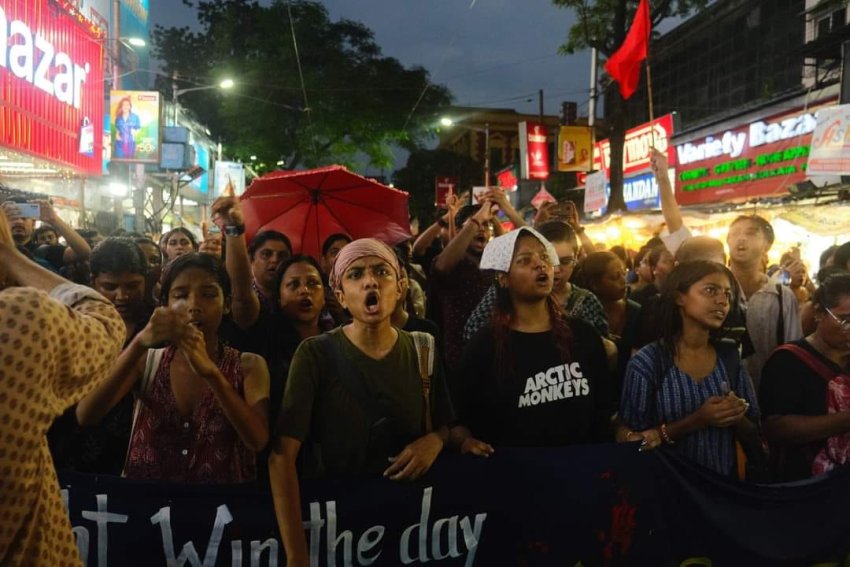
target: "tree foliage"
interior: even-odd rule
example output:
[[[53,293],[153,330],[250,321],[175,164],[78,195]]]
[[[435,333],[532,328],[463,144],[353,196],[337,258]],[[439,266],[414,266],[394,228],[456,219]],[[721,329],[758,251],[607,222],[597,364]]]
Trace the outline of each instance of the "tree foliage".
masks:
[[[612,55],[622,44],[639,4],[639,0],[552,0],[554,5],[570,9],[576,14],[577,21],[569,30],[566,41],[561,47],[561,53],[571,54],[583,49],[594,48],[605,57]],[[626,210],[623,194],[623,180],[622,167],[623,145],[628,121],[627,108],[617,91],[608,93],[606,100],[606,121],[611,148],[610,181],[611,195],[608,207],[609,212]],[[709,0],[650,0],[651,21],[653,29],[666,18],[673,16],[685,16],[706,6]]]
[[[450,94],[444,86],[430,85],[428,72],[420,67],[407,68],[394,58],[383,56],[371,31],[361,23],[345,19],[333,22],[322,4],[311,0],[274,0],[267,6],[255,0],[182,0],[197,8],[200,30],[157,26],[153,33],[156,54],[168,76],[177,73],[179,89],[218,84],[224,77],[232,77],[237,84],[232,91],[202,90],[180,95],[180,107],[189,108],[214,136],[225,141],[229,156],[245,159],[252,155],[269,170],[281,159],[287,168],[338,163],[351,165],[364,157],[375,167],[391,166],[393,145],[416,150],[430,136],[439,108],[450,103]],[[163,77],[159,82],[160,91],[171,97],[171,80]]]
[[[410,193],[411,197],[410,207],[412,216],[424,221],[420,226],[424,227],[433,222],[435,190],[435,178],[439,176],[449,176],[456,177],[458,182],[458,193],[471,190],[472,186],[483,184],[483,170],[481,164],[469,156],[442,149],[420,150],[411,153],[405,167],[397,171],[393,177],[394,184],[399,188]]]

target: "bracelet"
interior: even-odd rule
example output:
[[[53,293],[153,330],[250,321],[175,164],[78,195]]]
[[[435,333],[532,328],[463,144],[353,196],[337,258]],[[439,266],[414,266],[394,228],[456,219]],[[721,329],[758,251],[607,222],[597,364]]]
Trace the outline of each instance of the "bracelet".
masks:
[[[659,429],[660,429],[661,437],[665,443],[671,445],[675,444],[675,441],[672,440],[668,434],[667,427],[666,423],[662,423]]]
[[[245,232],[245,224],[241,225],[229,225],[224,227],[224,231],[227,237],[235,237],[243,235]]]

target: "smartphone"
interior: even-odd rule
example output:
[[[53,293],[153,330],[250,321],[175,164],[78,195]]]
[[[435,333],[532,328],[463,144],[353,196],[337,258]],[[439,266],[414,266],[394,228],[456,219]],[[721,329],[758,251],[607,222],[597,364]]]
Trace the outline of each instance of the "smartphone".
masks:
[[[33,203],[17,203],[16,206],[18,208],[19,212],[21,218],[26,218],[39,219],[41,215],[40,214],[40,205]]]
[[[208,235],[209,234],[219,234],[221,233],[221,229],[215,224],[211,224],[207,230]]]

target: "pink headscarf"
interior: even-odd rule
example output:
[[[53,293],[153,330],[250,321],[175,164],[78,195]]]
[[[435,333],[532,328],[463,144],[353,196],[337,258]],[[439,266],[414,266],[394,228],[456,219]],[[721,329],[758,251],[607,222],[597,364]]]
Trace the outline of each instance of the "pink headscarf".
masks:
[[[330,286],[332,290],[340,289],[342,284],[342,278],[345,272],[352,263],[360,258],[372,256],[382,258],[395,270],[397,277],[401,272],[396,254],[388,245],[374,238],[363,238],[351,242],[344,246],[336,257],[329,279]]]

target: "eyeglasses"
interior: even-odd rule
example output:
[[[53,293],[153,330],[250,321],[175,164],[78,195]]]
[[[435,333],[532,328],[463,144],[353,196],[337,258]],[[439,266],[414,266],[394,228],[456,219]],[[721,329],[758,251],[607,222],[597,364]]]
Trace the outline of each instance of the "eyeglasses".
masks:
[[[825,310],[834,320],[839,326],[843,332],[850,332],[850,320],[837,317],[829,308],[825,308]]]
[[[576,264],[578,260],[574,257],[560,257],[559,260],[560,265],[565,267]]]

